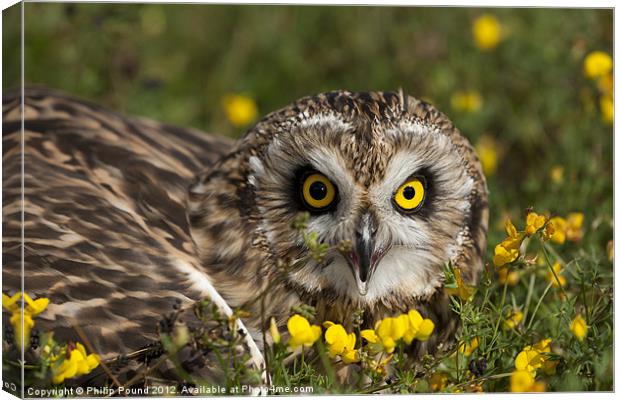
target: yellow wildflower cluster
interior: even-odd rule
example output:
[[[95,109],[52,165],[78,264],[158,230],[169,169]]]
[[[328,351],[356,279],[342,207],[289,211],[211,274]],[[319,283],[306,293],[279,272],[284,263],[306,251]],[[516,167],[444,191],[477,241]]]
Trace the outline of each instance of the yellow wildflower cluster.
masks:
[[[484,51],[492,50],[498,45],[502,38],[502,29],[500,24],[496,17],[489,14],[485,14],[475,19],[472,27],[472,31],[475,43],[478,48]]]
[[[361,336],[368,341],[372,349],[377,352],[383,350],[389,353],[393,352],[398,342],[402,340],[408,345],[414,340],[424,341],[428,339],[434,330],[434,323],[429,319],[424,319],[418,311],[411,310],[406,314],[395,317],[389,317],[377,322],[374,329],[366,329],[361,332]]]
[[[69,345],[67,351],[68,356],[59,364],[52,366],[52,381],[56,384],[63,382],[64,380],[87,374],[89,373],[99,365],[100,359],[98,355],[94,354],[87,354],[85,347],[81,343],[77,343],[74,345]]]
[[[600,94],[600,108],[603,121],[607,123],[612,123],[614,118],[613,107],[613,78],[612,74],[613,64],[613,59],[608,53],[601,51],[593,51],[586,56],[583,65],[584,75],[588,78],[596,81]]]
[[[543,237],[546,240],[550,240],[558,244],[563,244],[566,240],[576,242],[581,240],[583,236],[583,232],[582,229],[584,217],[582,213],[569,213],[566,219],[561,217],[554,217],[550,219],[544,230]]]
[[[19,292],[11,297],[3,293],[2,296],[2,304],[5,309],[12,313],[10,322],[15,331],[15,338],[17,346],[22,348],[25,343],[30,343],[30,333],[35,324],[33,318],[45,310],[50,302],[47,298],[41,298],[34,300],[26,293]],[[23,310],[23,321],[22,316],[21,301],[23,295],[25,306]]]
[[[526,215],[526,228],[520,233],[509,219],[506,223],[506,233],[509,236],[495,247],[493,261],[495,266],[499,268],[514,261],[519,257],[521,244],[526,237],[530,237],[540,231],[544,240],[548,240],[562,245],[566,240],[573,241],[579,241],[583,236],[582,226],[584,217],[582,213],[570,213],[566,219],[559,217],[554,217],[549,219],[544,215],[531,211]]]
[[[588,330],[588,326],[584,318],[579,314],[571,322],[570,328],[571,332],[576,336],[579,341],[583,341],[587,334]]]
[[[451,97],[451,105],[454,110],[473,113],[479,111],[482,106],[482,98],[479,92],[471,90],[469,91],[458,91],[454,93]]]
[[[361,337],[367,340],[369,353],[376,354],[382,351],[391,354],[400,341],[410,345],[413,340],[426,341],[434,331],[434,323],[429,319],[423,318],[417,310],[411,310],[406,314],[402,314],[396,317],[388,317],[377,322],[374,329],[362,330]],[[360,361],[360,348],[356,349],[357,337],[355,333],[350,333],[341,325],[327,320],[323,325],[326,330],[324,335],[325,343],[331,357],[335,359],[340,359],[347,364]],[[321,327],[317,325],[311,325],[305,317],[295,314],[288,321],[287,326],[290,336],[288,346],[294,349],[303,346],[312,346],[321,336]],[[381,361],[369,360],[369,367],[378,372],[384,372],[385,368],[391,357],[384,357]],[[275,322],[272,318],[269,330],[275,344],[279,343],[281,339]]]
[[[223,101],[223,105],[226,116],[233,125],[237,127],[242,127],[247,125],[256,119],[258,112],[257,106],[253,99],[245,95],[237,94],[229,94],[224,97]]]
[[[44,357],[52,362],[51,369],[53,383],[58,384],[67,379],[73,378],[77,376],[87,374],[97,367],[100,361],[99,356],[95,354],[87,354],[86,350],[83,345],[79,343],[75,343],[60,348],[60,353],[52,352],[52,345],[46,345],[43,353]],[[12,296],[9,296],[3,293],[2,298],[3,307],[12,313],[10,321],[15,330],[15,341],[20,348],[30,341],[30,334],[35,324],[33,318],[44,311],[49,304],[49,299],[45,298],[39,298],[34,300],[26,293],[20,292]],[[21,301],[22,297],[24,301],[23,318],[22,317]]]

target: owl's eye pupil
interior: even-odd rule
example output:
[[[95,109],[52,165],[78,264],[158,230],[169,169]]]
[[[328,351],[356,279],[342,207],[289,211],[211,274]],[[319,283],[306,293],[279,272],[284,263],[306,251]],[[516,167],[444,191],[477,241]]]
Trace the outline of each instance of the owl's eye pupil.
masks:
[[[322,182],[313,182],[309,188],[309,192],[312,198],[318,200],[323,200],[327,195],[327,189],[326,185]]]
[[[331,206],[335,204],[337,189],[326,176],[318,172],[314,172],[309,174],[302,179],[300,190],[301,194],[301,198],[304,204],[305,208],[312,212],[320,212],[329,210]]]
[[[408,187],[404,188],[403,193],[404,198],[408,200],[412,200],[415,196],[415,189],[411,186],[406,186]]]

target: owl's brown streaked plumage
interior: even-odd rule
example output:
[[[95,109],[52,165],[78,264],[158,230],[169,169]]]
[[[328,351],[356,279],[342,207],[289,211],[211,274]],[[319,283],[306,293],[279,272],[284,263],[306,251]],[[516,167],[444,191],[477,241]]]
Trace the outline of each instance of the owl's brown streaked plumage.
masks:
[[[54,327],[58,336],[78,339],[70,324],[77,323],[83,327],[102,357],[143,347],[148,340],[157,340],[157,325],[163,314],[171,311],[177,299],[188,303],[205,295],[177,265],[203,272],[192,244],[185,209],[186,190],[197,171],[210,165],[231,147],[230,140],[189,129],[182,129],[142,119],[127,118],[71,97],[43,90],[27,90],[25,100],[24,160],[25,164],[25,242],[24,251],[25,289],[27,293],[50,298],[52,304],[38,318],[40,328]],[[3,123],[3,206],[3,290],[17,291],[20,287],[21,255],[20,110],[18,93],[4,96]]]
[[[462,270],[465,281],[474,285],[482,266],[488,216],[486,185],[474,150],[448,119],[429,104],[396,92],[332,92],[305,98],[264,118],[234,145],[230,140],[139,119],[124,117],[64,95],[28,89],[25,100],[25,248],[26,292],[51,298],[50,310],[41,315],[42,327],[54,327],[58,334],[77,339],[69,324],[79,320],[98,351],[104,356],[139,348],[155,338],[158,319],[179,299],[186,304],[206,296],[205,282],[211,281],[232,307],[243,307],[253,314],[245,321],[255,337],[261,341],[259,294],[270,284],[265,304],[265,322],[273,315],[283,325],[292,306],[303,302],[316,306],[320,320],[332,319],[350,326],[353,313],[362,311],[365,326],[372,326],[377,319],[414,307],[438,324],[437,336],[416,350],[426,352],[451,335],[456,325],[442,288],[443,266],[449,261]],[[20,259],[19,97],[4,97],[4,290],[18,291]],[[299,199],[299,175],[316,170],[333,182],[338,192],[329,211],[312,213],[307,227],[329,245],[347,240],[359,246],[351,253],[330,252],[322,263],[310,262],[282,276],[276,265],[283,260],[297,260],[309,254],[298,232],[290,226],[297,213],[306,209]],[[393,192],[412,175],[423,177],[427,191],[422,206],[413,214],[398,212],[392,201]]]

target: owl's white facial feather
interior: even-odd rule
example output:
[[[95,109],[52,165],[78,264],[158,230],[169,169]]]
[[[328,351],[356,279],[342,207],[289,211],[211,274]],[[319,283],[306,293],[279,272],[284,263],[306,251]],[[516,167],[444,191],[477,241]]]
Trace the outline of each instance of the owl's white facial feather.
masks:
[[[380,270],[373,276],[368,285],[366,294],[362,296],[358,290],[357,283],[346,260],[339,254],[334,254],[333,261],[321,269],[318,276],[309,275],[305,268],[312,268],[316,266],[316,262],[312,261],[304,268],[291,273],[291,278],[311,292],[318,291],[327,287],[342,295],[366,304],[372,304],[381,300],[381,299],[399,292],[404,296],[426,296],[432,294],[443,282],[434,267],[438,261],[430,253],[420,252],[413,248],[399,246],[392,248],[384,257],[379,266]]]

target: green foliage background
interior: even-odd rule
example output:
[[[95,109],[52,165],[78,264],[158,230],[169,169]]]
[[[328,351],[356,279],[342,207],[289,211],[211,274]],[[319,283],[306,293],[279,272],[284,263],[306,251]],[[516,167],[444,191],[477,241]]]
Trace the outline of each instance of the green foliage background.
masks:
[[[221,100],[227,93],[243,93],[256,100],[261,116],[302,96],[332,89],[365,90],[393,90],[401,87],[410,94],[427,99],[445,112],[475,145],[483,134],[496,140],[499,159],[497,173],[488,177],[491,209],[489,252],[504,237],[503,222],[508,214],[522,227],[526,207],[560,215],[577,210],[585,214],[584,239],[580,245],[564,245],[563,256],[582,264],[569,275],[569,284],[584,283],[582,269],[607,291],[611,286],[612,267],[604,248],[613,235],[612,126],[602,121],[596,84],[584,77],[582,64],[586,54],[597,49],[613,54],[613,19],[612,10],[564,9],[491,9],[457,8],[174,5],[25,3],[25,82],[61,89],[123,112],[236,137],[244,132],[227,122]],[[4,89],[19,83],[19,64],[15,61],[19,51],[18,10],[5,11]],[[485,13],[495,15],[506,35],[496,49],[484,53],[474,46],[471,28],[474,18]],[[450,99],[457,90],[479,91],[483,101],[480,111],[470,113],[452,109]],[[608,388],[609,381],[589,383],[567,377],[571,390]],[[554,184],[548,174],[553,166],[564,167],[564,181]],[[599,323],[609,325],[599,350],[612,345],[610,317]],[[604,377],[611,364],[610,352],[596,373]],[[513,302],[522,300],[526,287],[512,295]],[[611,304],[606,302],[605,312],[611,313]]]

